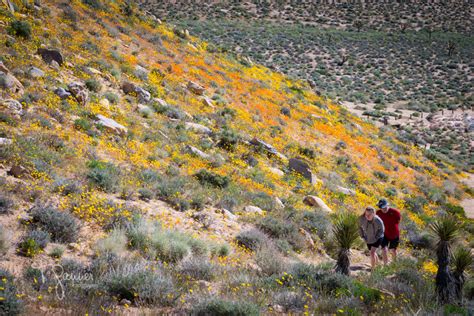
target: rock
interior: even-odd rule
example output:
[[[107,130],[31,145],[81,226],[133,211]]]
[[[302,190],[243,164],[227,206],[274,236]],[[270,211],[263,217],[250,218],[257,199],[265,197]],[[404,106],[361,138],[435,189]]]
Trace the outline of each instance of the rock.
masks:
[[[306,242],[310,249],[314,249],[316,248],[315,245],[313,238],[312,238],[310,233],[303,228],[298,229],[303,236]]]
[[[129,306],[133,303],[129,300],[127,299],[123,299],[120,301],[120,305],[124,306],[127,305],[125,306]]]
[[[0,100],[0,110],[5,112],[14,117],[18,119],[24,114],[23,108],[22,104],[18,101],[13,99],[7,99],[5,100]]]
[[[274,202],[276,210],[277,209],[284,209],[285,207],[285,206],[281,200],[277,197],[274,197]]]
[[[196,148],[192,146],[188,145],[187,144],[185,148],[187,152],[191,154],[199,157],[203,159],[208,160],[211,158],[209,154],[207,154]]]
[[[228,210],[227,209],[223,209],[219,211],[223,214],[223,216],[229,219],[234,221],[235,220],[239,217],[238,216],[232,213]]]
[[[51,49],[39,48],[37,52],[47,64],[52,64],[52,62],[56,62],[61,67],[64,61],[62,54],[57,50]]]
[[[28,75],[32,78],[39,78],[44,77],[45,73],[41,69],[34,67],[30,67],[28,71]]]
[[[102,125],[104,127],[112,132],[122,136],[126,134],[128,130],[127,129],[127,128],[113,120],[113,119],[108,118],[100,114],[95,117],[98,119],[98,124]]]
[[[263,214],[263,210],[260,208],[256,206],[249,205],[244,207],[244,210],[246,213],[261,214],[259,215]]]
[[[151,95],[149,92],[142,88],[130,82],[123,82],[122,85],[122,89],[125,94],[135,94],[140,102],[146,103],[150,101],[151,99]]]
[[[293,158],[292,157],[289,161],[289,169],[296,172],[300,174],[305,178],[310,181],[311,184],[314,184],[320,181],[319,180],[315,175],[314,176],[310,169],[308,163],[301,159]]]
[[[24,175],[27,175],[28,170],[24,167],[20,165],[13,165],[7,173],[7,175],[12,176],[16,178],[21,178],[26,176]]]
[[[134,72],[134,75],[139,78],[145,81],[149,79],[148,78],[149,71],[145,68],[139,65],[136,65]]]
[[[7,71],[0,71],[0,88],[7,90],[13,93],[23,94],[24,89],[23,85],[19,82],[17,78]],[[2,69],[6,69],[2,63]]]
[[[278,304],[274,304],[276,305],[272,305],[273,312],[274,310],[277,313],[285,313],[286,311],[286,309],[282,306]]]
[[[168,106],[167,102],[159,98],[153,98],[153,101],[157,103],[163,107],[167,107]]]
[[[187,85],[188,90],[189,90],[195,94],[198,95],[203,95],[205,91],[205,88],[198,84],[192,81],[189,81]]]
[[[12,140],[7,138],[1,138],[0,136],[0,146],[6,146],[12,144]]]
[[[62,89],[61,87],[56,89],[55,88],[54,93],[57,95],[62,99],[66,99],[71,96],[71,93],[67,91],[63,88]]]
[[[212,101],[209,97],[205,96],[203,96],[203,103],[204,105],[209,107],[214,108],[213,102]]]
[[[287,160],[287,157],[280,153],[271,145],[255,137],[248,143],[258,147],[262,147],[268,154],[274,155],[284,160]]]
[[[336,150],[345,149],[347,148],[347,144],[343,141],[340,141],[336,144],[335,148]]]
[[[317,207],[318,209],[325,212],[331,213],[333,212],[321,198],[315,196],[309,195],[304,197],[303,202],[308,205]]]
[[[102,106],[107,109],[109,109],[110,105],[110,103],[108,99],[104,98],[100,100],[99,103]]]
[[[86,105],[89,97],[88,91],[84,83],[78,82],[73,82],[68,85],[68,89],[69,91],[81,105]]]
[[[185,127],[188,131],[190,129],[198,133],[209,135],[213,134],[212,133],[212,130],[209,128],[203,125],[196,123],[189,122],[185,122]]]
[[[31,223],[32,219],[33,219],[32,216],[25,212],[19,214],[17,218],[21,224],[27,224]]]
[[[69,243],[68,246],[69,249],[73,251],[79,251],[80,249],[80,245],[77,243]]]
[[[337,186],[337,192],[339,192],[343,194],[348,195],[354,196],[356,193],[357,192],[351,189],[346,188],[339,186]]]
[[[271,167],[269,167],[269,171],[276,175],[281,177],[284,176],[285,173],[281,170],[277,168]]]

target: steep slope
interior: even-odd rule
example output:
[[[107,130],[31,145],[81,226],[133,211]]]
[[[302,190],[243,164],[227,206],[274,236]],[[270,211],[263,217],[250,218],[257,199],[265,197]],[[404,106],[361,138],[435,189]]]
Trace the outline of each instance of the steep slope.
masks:
[[[403,213],[404,236],[415,245],[428,221],[455,208],[464,193],[455,169],[444,162],[427,160],[420,150],[397,141],[391,132],[376,128],[315,93],[307,84],[292,80],[244,58],[240,59],[213,51],[212,47],[183,31],[175,30],[123,1],[74,0],[69,3],[54,0],[38,5],[15,4],[15,13],[2,6],[0,31],[2,56],[1,75],[0,157],[2,165],[1,213],[2,236],[10,235],[0,264],[17,278],[26,313],[56,311],[127,313],[128,308],[149,308],[151,312],[186,312],[213,296],[250,302],[255,305],[236,304],[247,314],[281,309],[288,300],[295,300],[295,311],[335,312],[342,299],[332,305],[314,300],[315,288],[305,290],[304,281],[286,284],[289,288],[274,288],[285,283],[286,268],[299,261],[314,263],[329,260],[323,253],[335,251],[330,236],[330,212],[359,211],[386,195]],[[357,296],[383,293],[363,285],[364,279],[354,281],[340,277],[324,295],[330,298],[339,287],[345,289],[344,299],[369,311],[396,311],[395,294],[387,296],[388,303],[373,309]],[[92,274],[93,284],[66,282],[66,300],[60,300],[54,290],[58,288],[49,269],[49,281],[38,281],[42,271],[58,261],[66,273]],[[267,246],[249,251],[260,242]],[[418,308],[414,300],[409,308]],[[345,293],[355,288],[356,294]]]

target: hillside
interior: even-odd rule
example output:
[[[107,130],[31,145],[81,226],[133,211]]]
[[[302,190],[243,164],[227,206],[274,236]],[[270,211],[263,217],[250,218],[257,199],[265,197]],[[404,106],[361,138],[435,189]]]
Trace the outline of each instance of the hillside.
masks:
[[[244,58],[224,53],[186,31],[176,29],[125,1],[75,0],[67,2],[56,0],[31,3],[8,1],[0,8],[0,254],[0,314],[190,314],[250,315],[276,313],[343,314],[372,313],[380,314],[432,313],[451,308],[466,311],[472,304],[440,306],[433,298],[435,266],[429,225],[444,215],[455,216],[460,236],[455,245],[473,248],[473,225],[458,205],[462,199],[472,197],[472,191],[460,181],[466,177],[453,165],[398,139],[391,129],[380,128],[349,113],[346,109],[314,91],[306,81],[297,81]],[[333,272],[338,253],[331,223],[345,212],[359,214],[383,196],[402,211],[402,257],[398,262],[369,274],[366,245],[358,239],[352,251],[352,277]],[[472,283],[468,283],[465,300],[472,299]]]
[[[471,142],[473,129],[473,57],[474,45],[471,28],[473,21],[472,7],[466,1],[420,2],[399,2],[341,3],[335,4],[307,2],[263,1],[234,2],[230,1],[209,2],[157,1],[141,1],[143,7],[165,20],[191,32],[227,51],[248,56],[254,61],[293,77],[308,80],[316,91],[334,100],[351,104],[347,107],[352,113],[361,114],[381,124],[389,124],[401,129],[409,135],[402,140],[429,146],[432,151],[452,158],[468,170],[472,170],[474,148]],[[460,123],[461,132],[442,132]],[[431,124],[432,116],[442,116],[446,119]],[[451,118],[446,110],[459,111],[457,118]]]

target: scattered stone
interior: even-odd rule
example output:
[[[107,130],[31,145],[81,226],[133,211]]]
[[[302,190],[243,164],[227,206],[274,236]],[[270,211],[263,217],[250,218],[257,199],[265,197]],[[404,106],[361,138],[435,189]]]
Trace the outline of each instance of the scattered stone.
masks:
[[[32,219],[33,219],[32,216],[25,212],[19,214],[17,218],[21,224],[27,224],[31,223]]]
[[[269,167],[269,171],[278,176],[283,177],[285,173],[281,170],[277,168],[271,167]]]
[[[146,81],[148,78],[149,71],[145,68],[139,65],[136,65],[134,72],[134,75],[139,78]]]
[[[307,205],[316,207],[320,210],[326,212],[331,213],[333,212],[322,199],[316,196],[309,195],[304,197],[303,202]]]
[[[125,305],[127,306],[131,306],[132,302],[130,300],[126,299],[122,299],[120,302],[120,305],[125,306]]]
[[[39,78],[44,77],[45,73],[41,69],[34,67],[30,67],[28,71],[28,75],[32,78]]]
[[[337,186],[337,192],[339,192],[343,194],[348,195],[354,196],[356,193],[357,192],[351,189],[346,188],[339,186]]]
[[[315,245],[313,238],[312,238],[310,233],[303,228],[298,229],[303,236],[310,249],[314,249],[316,248]]]
[[[42,58],[46,63],[51,64],[55,62],[59,65],[57,66],[62,66],[63,62],[64,62],[62,54],[57,50],[51,49],[39,48],[37,52]]]
[[[203,159],[208,160],[211,158],[210,155],[205,153],[197,148],[194,147],[189,145],[186,145],[185,150],[186,148],[186,151],[193,155],[197,156]]]
[[[88,91],[84,83],[78,82],[73,82],[68,85],[68,89],[69,91],[81,105],[86,105],[89,97]]]
[[[212,133],[212,130],[209,128],[203,125],[196,123],[189,122],[185,122],[185,127],[188,131],[190,129],[198,133],[209,135],[213,134]]]
[[[153,98],[153,101],[159,104],[163,107],[167,107],[169,105],[166,103],[167,102],[159,98]]]
[[[244,207],[244,210],[246,213],[261,214],[259,215],[263,214],[263,210],[260,208],[256,206],[249,205]]]
[[[204,105],[209,107],[214,108],[213,102],[212,101],[209,97],[205,96],[203,96],[203,103]]]
[[[112,132],[122,136],[126,134],[128,130],[127,129],[127,128],[122,125],[118,123],[114,120],[106,117],[100,114],[95,117],[98,119],[98,124],[102,125],[104,127]]]
[[[188,90],[189,90],[195,94],[198,95],[203,95],[205,91],[205,88],[198,84],[192,81],[189,81],[187,85]]]
[[[305,178],[310,181],[311,184],[315,184],[319,182],[320,181],[312,172],[309,167],[308,163],[301,159],[293,158],[292,157],[289,161],[289,169],[296,172],[300,174]]]
[[[271,145],[255,137],[248,143],[258,147],[262,147],[268,154],[274,155],[284,160],[287,160],[287,157],[279,152]]]
[[[60,87],[60,88],[55,89],[54,92],[57,95],[62,99],[66,99],[71,96],[71,93],[66,90],[65,89]]]
[[[284,209],[285,207],[285,205],[283,203],[278,197],[274,197],[275,208],[278,209]]]
[[[0,146],[6,146],[12,144],[12,140],[7,138],[0,138]]]
[[[231,220],[235,220],[239,217],[228,210],[226,209],[221,209],[220,211],[223,215],[225,217]]]
[[[1,88],[5,90],[9,90],[10,92],[22,94],[24,90],[23,86],[15,76],[13,76],[3,64],[4,63],[0,63],[0,88]]]
[[[12,176],[16,178],[21,178],[26,176],[24,175],[27,175],[28,170],[24,167],[20,165],[13,165],[7,173],[7,175]]]
[[[146,103],[150,101],[151,99],[151,95],[149,92],[142,88],[130,82],[123,82],[122,85],[122,89],[125,94],[135,94],[140,102]]]
[[[18,101],[13,99],[7,99],[5,100],[0,100],[0,110],[6,112],[12,116],[18,119],[22,116],[24,112],[22,104]]]
[[[69,243],[68,246],[69,249],[73,251],[79,251],[80,249],[80,245],[77,243]]]
[[[109,109],[110,105],[110,103],[108,99],[104,98],[100,100],[99,103],[102,106],[107,109]]]

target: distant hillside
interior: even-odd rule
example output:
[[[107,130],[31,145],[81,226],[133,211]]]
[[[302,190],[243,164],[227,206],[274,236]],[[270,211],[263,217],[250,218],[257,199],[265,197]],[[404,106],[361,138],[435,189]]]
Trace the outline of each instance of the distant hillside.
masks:
[[[451,247],[472,248],[474,230],[459,202],[474,193],[460,182],[465,175],[451,163],[398,139],[391,129],[380,128],[355,116],[330,99],[315,92],[306,81],[292,79],[245,58],[217,51],[215,46],[139,10],[134,4],[124,1],[75,0],[69,1],[51,0],[33,4],[8,0],[0,8],[0,281],[0,315],[75,314],[87,315],[174,314],[210,315],[219,314],[252,315],[282,313],[335,314],[373,313],[378,314],[437,313],[451,307],[436,303],[433,279],[437,271],[430,225],[441,218],[451,218],[460,237]],[[357,215],[383,197],[402,211],[400,260],[371,274],[365,242],[357,236]],[[348,218],[353,239],[349,246],[340,246],[333,223]],[[351,253],[350,276],[333,270],[336,258]],[[465,302],[455,310],[467,311],[471,307]]]

